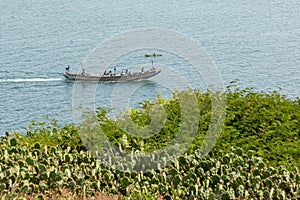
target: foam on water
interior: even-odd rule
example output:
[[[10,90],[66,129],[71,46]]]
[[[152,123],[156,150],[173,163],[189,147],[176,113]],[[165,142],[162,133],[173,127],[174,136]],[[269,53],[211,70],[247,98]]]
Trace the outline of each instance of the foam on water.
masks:
[[[0,83],[7,82],[5,83],[10,82],[16,82],[14,83],[21,82],[47,82],[60,81],[64,80],[61,78],[17,78],[13,79],[4,79],[0,80]]]

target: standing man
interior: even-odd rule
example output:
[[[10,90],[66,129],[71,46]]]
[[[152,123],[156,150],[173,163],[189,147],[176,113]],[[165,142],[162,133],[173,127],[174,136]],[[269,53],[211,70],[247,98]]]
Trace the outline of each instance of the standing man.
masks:
[[[67,73],[69,73],[70,68],[69,64],[66,69],[65,67]]]

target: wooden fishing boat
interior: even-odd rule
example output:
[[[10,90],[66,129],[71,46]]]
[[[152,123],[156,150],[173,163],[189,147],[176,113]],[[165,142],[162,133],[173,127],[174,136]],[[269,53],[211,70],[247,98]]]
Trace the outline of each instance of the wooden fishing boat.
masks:
[[[150,69],[145,71],[143,70],[139,72],[132,72],[128,71],[124,73],[112,74],[114,73],[104,74],[90,74],[83,72],[78,74],[76,73],[72,73],[67,70],[63,75],[67,80],[76,81],[88,81],[105,82],[109,82],[128,81],[146,79],[150,78],[160,73],[162,71],[160,70],[159,70],[154,67]]]
[[[163,56],[161,54],[157,54],[153,53],[155,54],[145,54],[145,57],[151,57],[152,68],[145,71],[143,67],[140,72],[131,72],[127,70],[126,70],[125,74],[124,72],[120,73],[116,73],[116,67],[112,73],[111,69],[107,74],[106,70],[103,74],[92,74],[86,73],[86,71],[84,67],[81,62],[82,73],[75,73],[69,72],[70,68],[69,65],[66,69],[66,71],[63,75],[67,80],[76,81],[87,81],[108,82],[129,81],[130,81],[150,78],[160,73],[162,71],[160,70],[155,68],[153,64],[153,57],[159,56]]]

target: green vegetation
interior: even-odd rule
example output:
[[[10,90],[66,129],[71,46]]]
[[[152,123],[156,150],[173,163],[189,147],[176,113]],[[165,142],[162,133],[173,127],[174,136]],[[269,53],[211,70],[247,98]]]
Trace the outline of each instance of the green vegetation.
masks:
[[[257,93],[250,89],[240,90],[233,87],[228,87],[226,94],[226,112],[225,125],[216,145],[210,156],[214,156],[219,151],[229,152],[232,147],[238,147],[247,150],[253,150],[256,156],[262,157],[266,163],[275,166],[284,165],[289,168],[295,166],[300,167],[300,99],[290,100],[281,95],[277,92],[268,93]],[[147,152],[151,152],[168,145],[173,138],[177,135],[179,127],[184,123],[180,121],[181,110],[178,98],[179,94],[175,93],[173,99],[167,100],[158,97],[157,101],[153,102],[144,102],[140,109],[132,109],[128,111],[133,121],[140,125],[148,125],[150,120],[149,113],[152,106],[162,105],[166,113],[165,125],[160,132],[150,137],[136,137],[132,134],[134,127],[129,128],[125,131],[119,128],[119,124],[128,122],[127,119],[122,118],[117,122],[106,117],[106,109],[100,109],[96,117],[101,124],[101,129],[113,143],[121,144],[122,148],[129,151],[134,150],[141,150]],[[196,137],[187,152],[191,154],[194,150],[201,149],[203,141],[211,123],[211,92],[203,93],[195,92],[200,108],[199,125]],[[183,140],[189,140],[185,138],[180,138]],[[81,137],[85,138],[86,134]]]
[[[109,194],[129,199],[281,199],[298,199],[300,195],[300,174],[298,170],[300,166],[300,100],[289,100],[277,92],[267,93],[257,93],[250,89],[239,90],[231,85],[225,94],[226,98],[226,116],[223,129],[213,150],[206,157],[202,156],[202,147],[212,119],[211,100],[214,95],[210,92],[202,93],[197,91],[175,92],[172,100],[166,100],[159,97],[156,101],[142,103],[140,109],[129,109],[117,121],[107,118],[107,110],[100,108],[96,114],[90,113],[86,115],[86,121],[78,127],[70,125],[60,128],[54,120],[49,123],[33,122],[25,135],[15,132],[2,137],[0,141],[0,195],[8,199],[36,194],[39,199],[50,197],[54,194],[63,195],[65,190],[74,193],[74,198],[102,194]],[[189,129],[179,127],[188,127],[190,122],[183,121],[180,106],[180,95],[193,93],[197,97],[200,110],[197,133],[187,151],[175,159],[173,152],[180,148],[172,141],[190,141]],[[161,130],[154,134],[149,136],[146,129],[137,136],[133,134],[140,127],[151,124],[151,109],[156,106],[164,107],[165,113],[156,113],[156,118],[165,117],[164,125]],[[168,145],[173,147],[157,154],[153,154]],[[102,141],[105,135],[115,146]],[[184,136],[176,140],[179,130],[183,130]],[[100,131],[104,134],[89,135],[89,132]],[[135,127],[129,120],[131,119],[140,126]],[[97,159],[92,155],[99,155],[103,160]],[[173,158],[171,163],[167,158]],[[119,161],[127,160],[125,164]]]

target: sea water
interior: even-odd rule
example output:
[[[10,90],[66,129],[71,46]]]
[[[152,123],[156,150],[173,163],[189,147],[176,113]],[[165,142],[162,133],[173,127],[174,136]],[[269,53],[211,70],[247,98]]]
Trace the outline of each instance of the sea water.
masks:
[[[71,71],[78,72],[80,62],[96,47],[102,42],[123,32],[138,28],[157,27],[173,30],[183,34],[194,41],[206,51],[217,67],[225,87],[233,80],[238,79],[238,87],[252,87],[259,91],[269,91],[283,89],[279,91],[290,99],[299,96],[300,80],[300,22],[299,18],[300,2],[296,0],[286,1],[275,0],[271,1],[264,0],[244,1],[239,0],[227,1],[212,0],[208,1],[196,0],[178,1],[106,1],[90,0],[86,1],[72,0],[61,1],[11,0],[1,0],[0,5],[1,9],[0,16],[0,98],[0,135],[7,131],[16,130],[23,131],[22,127],[27,127],[31,120],[43,121],[47,118],[56,118],[61,125],[73,123],[72,108],[74,100],[74,83],[65,81],[62,75],[66,66],[71,65]],[[141,101],[155,99],[159,94],[166,98],[171,98],[172,90],[157,83],[155,79],[144,82],[124,83],[127,88],[136,87],[128,99],[122,99],[128,107],[137,107]],[[113,108],[119,104],[111,101],[111,97],[116,83],[99,83],[96,90],[89,93],[95,96],[92,108],[103,106],[109,108]],[[130,66],[137,71],[143,63],[151,64],[149,59],[143,57],[143,53],[154,53],[145,51],[138,51],[122,57],[115,63],[120,71]],[[184,78],[193,74],[186,62],[167,52],[160,58],[155,58],[155,64],[163,64],[180,70]],[[172,72],[165,71],[156,78],[176,86],[176,79],[172,79]],[[206,86],[201,79],[192,79],[190,86],[205,91]],[[90,83],[78,83],[83,88],[89,91]]]

